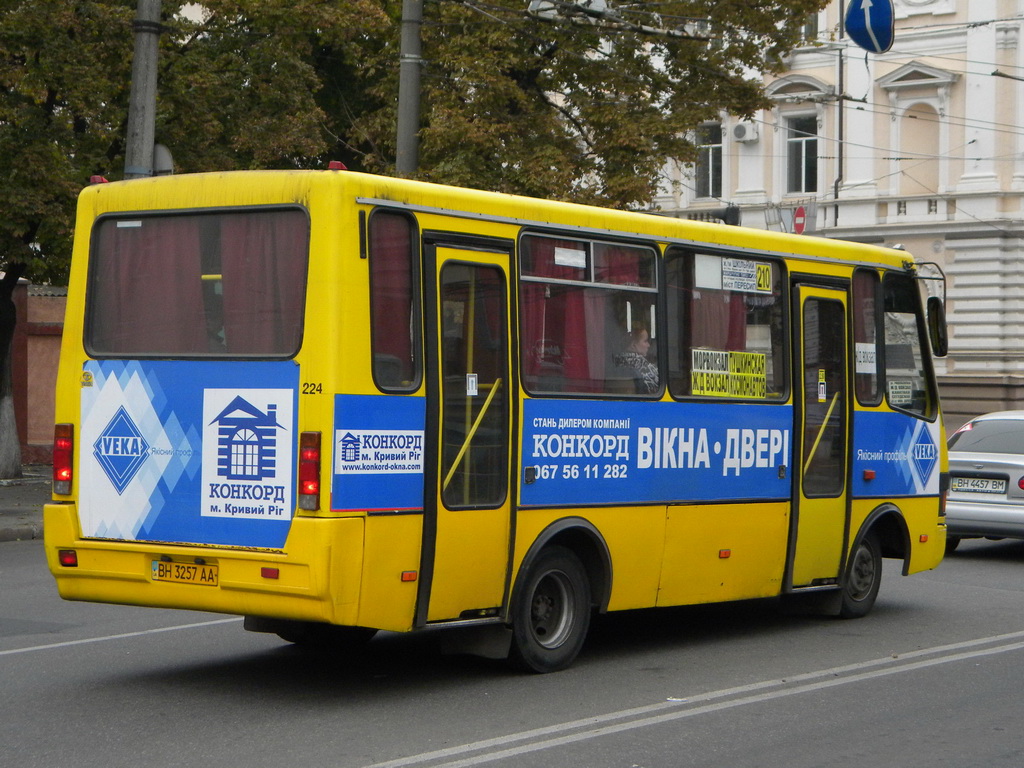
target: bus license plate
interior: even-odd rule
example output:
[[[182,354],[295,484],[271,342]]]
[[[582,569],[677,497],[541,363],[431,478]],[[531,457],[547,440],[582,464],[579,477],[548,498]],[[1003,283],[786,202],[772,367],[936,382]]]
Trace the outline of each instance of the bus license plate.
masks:
[[[152,580],[157,581],[214,586],[218,585],[218,569],[217,565],[180,563],[160,561],[152,561]]]
[[[953,477],[951,480],[951,486],[952,490],[960,492],[995,493],[1006,493],[1006,480],[1002,479],[967,477]]]

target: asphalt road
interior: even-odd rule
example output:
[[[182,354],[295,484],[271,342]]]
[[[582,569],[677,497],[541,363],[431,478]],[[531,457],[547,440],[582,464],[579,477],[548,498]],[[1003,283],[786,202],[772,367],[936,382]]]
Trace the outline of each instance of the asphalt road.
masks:
[[[1024,661],[1024,542],[967,542],[936,571],[902,579],[889,561],[876,610],[866,619],[844,622],[784,609],[777,601],[620,614],[599,620],[577,664],[565,672],[543,676],[515,674],[498,662],[442,654],[437,634],[379,636],[359,659],[307,655],[273,637],[244,633],[239,620],[215,615],[62,602],[43,564],[41,541],[0,543],[0,766],[338,766],[500,766],[671,768],[686,766],[1019,766],[1024,764],[1024,703],[1020,694]]]

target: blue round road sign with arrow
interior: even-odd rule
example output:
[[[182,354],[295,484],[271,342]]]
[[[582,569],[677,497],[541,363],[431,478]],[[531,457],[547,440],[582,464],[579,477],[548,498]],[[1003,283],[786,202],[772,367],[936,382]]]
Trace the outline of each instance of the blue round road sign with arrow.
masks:
[[[859,46],[870,52],[884,53],[892,47],[894,40],[894,32],[895,12],[892,0],[850,0],[845,17],[845,29],[851,39]]]

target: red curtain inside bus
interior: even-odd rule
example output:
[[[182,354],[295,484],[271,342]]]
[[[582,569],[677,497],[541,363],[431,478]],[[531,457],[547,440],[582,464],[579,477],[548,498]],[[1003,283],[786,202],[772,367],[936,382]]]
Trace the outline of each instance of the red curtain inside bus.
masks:
[[[102,219],[95,225],[87,302],[86,346],[90,354],[116,356],[290,356],[297,351],[301,338],[308,253],[308,219],[300,209],[271,209],[236,213],[155,215]]]
[[[637,288],[655,288],[654,253],[651,249],[596,242],[591,243],[540,237],[523,238],[522,251],[522,280],[520,292],[520,322],[523,375],[527,388],[533,391],[597,392],[618,391],[623,375],[615,370],[614,358],[628,344],[630,325],[641,326],[653,336],[651,309],[655,294],[637,292]]]
[[[298,210],[274,212],[270,215],[243,214],[226,216],[221,229],[221,258],[223,281],[223,315],[224,337],[228,354],[257,354],[273,351],[298,350],[302,332],[301,314],[306,274],[305,254],[307,250],[308,226],[305,214]],[[290,318],[293,322],[280,322],[279,318]]]
[[[746,349],[747,307],[744,294],[711,289],[702,288],[693,292],[690,315],[692,347],[697,348],[727,351],[742,351]]]
[[[89,299],[89,330],[87,335],[92,351],[119,354],[144,354],[158,351],[167,354],[186,354],[205,347],[206,336],[200,275],[200,237],[194,219],[182,217],[147,217],[142,219],[103,220],[97,227],[93,250]]]
[[[583,392],[600,391],[591,374],[588,333],[596,335],[594,326],[588,329],[588,319],[603,325],[603,318],[589,318],[585,286],[553,283],[523,282],[521,286],[521,334],[523,375],[532,388],[543,390]],[[535,278],[582,281],[587,279],[587,252],[583,243],[545,238],[524,239],[523,272]]]
[[[418,363],[419,325],[417,321],[414,282],[416,275],[413,245],[413,221],[403,214],[379,211],[371,216],[369,226],[369,249],[372,298],[371,302],[372,324],[371,328],[375,382],[384,389],[414,389],[419,381]]]

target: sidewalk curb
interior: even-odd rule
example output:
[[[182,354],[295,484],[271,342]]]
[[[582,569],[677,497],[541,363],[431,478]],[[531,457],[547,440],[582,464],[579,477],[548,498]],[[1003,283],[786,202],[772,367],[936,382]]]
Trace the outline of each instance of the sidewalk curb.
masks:
[[[43,528],[41,524],[28,523],[11,527],[0,528],[0,542],[31,540],[43,538]]]
[[[38,540],[43,538],[43,506],[52,500],[51,479],[51,470],[48,466],[27,464],[22,466],[20,477],[0,479],[0,542]]]

